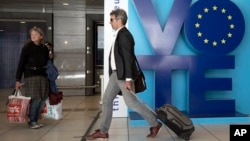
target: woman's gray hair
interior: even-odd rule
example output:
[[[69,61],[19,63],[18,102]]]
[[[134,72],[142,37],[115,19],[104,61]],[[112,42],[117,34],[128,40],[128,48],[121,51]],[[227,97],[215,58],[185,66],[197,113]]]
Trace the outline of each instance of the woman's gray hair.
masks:
[[[110,14],[110,16],[113,15],[117,18],[115,19],[121,19],[122,24],[125,25],[127,23],[127,19],[128,19],[126,11],[122,9],[114,9],[116,10],[112,10]]]

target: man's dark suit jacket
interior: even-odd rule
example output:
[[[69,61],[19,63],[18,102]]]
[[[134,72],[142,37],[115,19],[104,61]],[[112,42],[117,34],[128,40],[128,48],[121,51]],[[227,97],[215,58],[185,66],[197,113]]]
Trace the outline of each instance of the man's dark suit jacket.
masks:
[[[126,78],[130,78],[134,80],[137,76],[137,67],[135,62],[134,45],[135,45],[134,40],[132,35],[126,27],[121,28],[117,34],[114,47],[114,54],[116,66],[117,76],[119,80],[125,80]],[[110,50],[109,61],[109,72],[110,76],[112,72],[111,65],[111,61],[110,63],[111,57],[111,52]]]

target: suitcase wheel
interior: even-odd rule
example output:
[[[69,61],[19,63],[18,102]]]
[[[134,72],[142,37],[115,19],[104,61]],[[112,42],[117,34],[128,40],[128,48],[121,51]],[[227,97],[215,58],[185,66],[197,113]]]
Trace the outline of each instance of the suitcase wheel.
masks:
[[[191,138],[190,137],[194,130],[194,128],[191,129],[187,132],[180,135],[180,137],[181,137],[186,141],[187,141]]]
[[[188,135],[183,135],[182,138],[186,140],[184,141],[188,141],[190,138],[190,136]]]
[[[190,138],[190,137],[186,135],[187,136],[182,137],[186,140],[184,141],[188,141]]]

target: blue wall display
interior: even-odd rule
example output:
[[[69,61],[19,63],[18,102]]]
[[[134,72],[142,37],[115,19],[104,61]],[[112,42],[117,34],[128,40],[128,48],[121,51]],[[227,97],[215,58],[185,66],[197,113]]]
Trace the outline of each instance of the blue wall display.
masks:
[[[156,100],[148,103],[152,107],[159,107],[166,103],[172,104],[188,114],[191,117],[231,117],[246,116],[243,114],[250,114],[250,106],[248,102],[250,98],[246,99],[250,92],[250,88],[246,85],[250,83],[250,64],[247,58],[250,51],[249,44],[246,39],[249,38],[250,30],[244,25],[248,25],[250,21],[250,13],[247,6],[250,2],[246,1],[216,0],[200,0],[196,1],[188,0],[170,0],[166,1],[156,0],[129,0],[129,28],[134,36],[136,44],[135,49],[138,60],[143,70],[150,73],[146,74],[146,78],[151,79],[147,85],[150,89],[142,93],[148,94],[146,98],[141,94],[142,99]],[[152,93],[149,98],[148,93]]]

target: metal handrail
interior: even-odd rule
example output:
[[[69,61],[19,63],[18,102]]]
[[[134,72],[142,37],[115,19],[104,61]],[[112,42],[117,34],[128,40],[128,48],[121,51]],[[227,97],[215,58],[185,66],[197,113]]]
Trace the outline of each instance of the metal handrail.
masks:
[[[92,88],[96,88],[100,86],[98,85],[89,86],[83,85],[74,85],[72,86],[57,86],[57,88],[62,89],[81,89]]]

